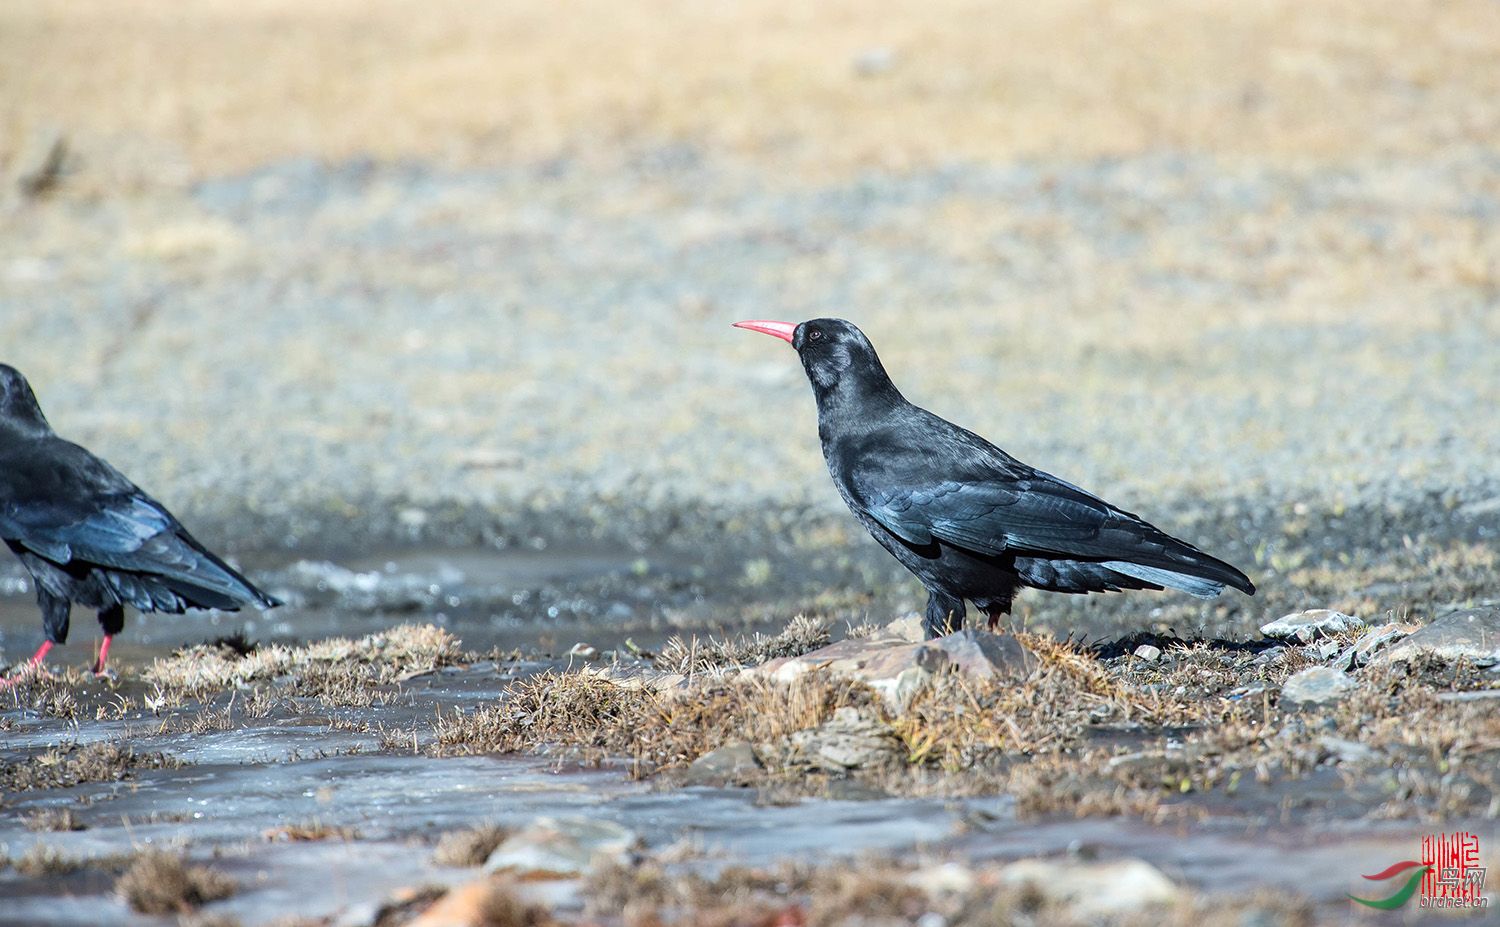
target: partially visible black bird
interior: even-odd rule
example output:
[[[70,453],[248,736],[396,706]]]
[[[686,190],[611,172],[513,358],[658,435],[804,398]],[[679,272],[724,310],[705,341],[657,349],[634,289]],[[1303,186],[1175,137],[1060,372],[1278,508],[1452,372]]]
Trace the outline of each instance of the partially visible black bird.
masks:
[[[892,383],[869,340],[855,325],[841,319],[817,319],[801,323],[755,320],[734,324],[785,340],[797,350],[814,391],[823,453],[832,478],[848,507],[875,539],[923,582],[929,593],[924,626],[930,638],[962,628],[968,599],[987,615],[991,629],[1010,610],[1015,593],[1024,587],[1071,594],[1171,587],[1206,599],[1218,595],[1226,584],[1252,595],[1255,587],[1242,572],[1070,483],[1026,465],[979,436],[908,402]]]
[[[0,536],[28,569],[35,586],[46,638],[28,664],[37,669],[52,646],[67,641],[72,603],[95,609],[105,634],[93,672],[103,675],[112,638],[122,631],[126,604],[144,612],[182,613],[190,607],[235,610],[249,603],[264,609],[282,604],[257,588],[193,538],[172,514],[101,458],[57,436],[45,418],[25,377],[16,369],[0,363]]]

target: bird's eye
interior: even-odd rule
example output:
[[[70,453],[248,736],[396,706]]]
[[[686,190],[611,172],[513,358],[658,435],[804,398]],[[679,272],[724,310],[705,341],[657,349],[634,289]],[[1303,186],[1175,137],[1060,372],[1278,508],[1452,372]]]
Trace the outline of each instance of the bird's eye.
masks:
[[[808,335],[809,340],[815,341],[819,340],[823,337],[823,333],[819,330],[814,329],[809,332]]]

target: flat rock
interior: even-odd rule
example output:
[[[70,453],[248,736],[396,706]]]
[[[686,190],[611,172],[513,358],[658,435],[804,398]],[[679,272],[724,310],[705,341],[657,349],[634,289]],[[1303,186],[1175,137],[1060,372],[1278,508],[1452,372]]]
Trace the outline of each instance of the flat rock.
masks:
[[[511,835],[496,848],[484,865],[487,872],[512,872],[525,880],[575,878],[586,873],[599,861],[624,861],[639,843],[637,834],[611,821],[576,817],[541,817]]]
[[[1340,700],[1356,687],[1355,681],[1341,671],[1325,666],[1315,666],[1301,671],[1290,677],[1282,687],[1281,700],[1297,704],[1330,704]]]
[[[1304,643],[1348,629],[1363,627],[1366,623],[1360,618],[1327,609],[1312,609],[1283,616],[1262,626],[1260,630],[1266,637],[1299,641]]]
[[[1126,859],[1104,862],[1081,862],[1068,860],[1028,859],[1009,864],[1000,870],[999,879],[1003,885],[1036,893],[1051,902],[1066,907],[1070,914],[1088,917],[1117,914],[1173,902],[1179,895],[1178,887],[1157,868],[1142,860]]]
[[[878,719],[851,706],[847,706],[837,710],[832,718],[817,728],[795,732],[786,739],[793,752],[788,762],[799,763],[824,771],[838,773],[854,769],[884,765],[899,759],[902,753],[900,741],[889,726]]]
[[[725,745],[700,756],[688,768],[684,777],[684,785],[715,786],[741,784],[761,769],[762,765],[752,746],[747,743],[739,742]]]
[[[1417,625],[1391,622],[1369,630],[1344,652],[1332,663],[1342,669],[1353,670],[1369,663],[1381,651],[1421,628]]]
[[[1423,657],[1432,657],[1448,662],[1464,660],[1479,666],[1489,666],[1500,664],[1500,608],[1486,607],[1453,612],[1442,616],[1399,642],[1380,657],[1381,661],[1398,662]]]
[[[1025,679],[1035,668],[1038,660],[1013,637],[966,629],[931,641],[912,641],[882,634],[872,638],[843,640],[803,655],[772,660],[750,671],[755,675],[786,683],[805,673],[819,669],[861,680],[881,693],[893,710],[902,711],[919,691],[938,673],[955,672],[973,679]]]

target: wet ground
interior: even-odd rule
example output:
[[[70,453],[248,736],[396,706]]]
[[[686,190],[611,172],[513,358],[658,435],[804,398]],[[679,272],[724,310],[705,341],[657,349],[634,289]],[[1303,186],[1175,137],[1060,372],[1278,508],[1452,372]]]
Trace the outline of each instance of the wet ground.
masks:
[[[1331,768],[1298,782],[1209,799],[1196,820],[1158,827],[1138,818],[1020,817],[1005,794],[970,798],[897,798],[855,786],[842,798],[790,798],[752,789],[675,788],[634,780],[624,759],[596,769],[551,756],[429,756],[433,716],[491,703],[516,679],[584,662],[564,652],[581,640],[600,650],[655,649],[671,634],[719,635],[724,625],[710,616],[740,612],[747,627],[803,593],[796,588],[717,586],[694,563],[590,551],[571,554],[426,550],[347,561],[266,562],[257,575],[289,605],[269,614],[157,617],[133,622],[116,653],[122,676],[108,683],[72,675],[75,699],[6,694],[0,708],[4,763],[22,763],[62,744],[123,743],[140,756],[160,753],[172,760],[167,768],[133,767],[118,780],[12,792],[0,807],[0,846],[15,861],[44,846],[68,861],[45,872],[0,870],[0,924],[170,923],[130,912],[114,889],[119,859],[147,846],[179,847],[238,881],[239,893],[209,909],[246,925],[272,923],[290,913],[334,923],[366,923],[395,886],[447,886],[470,880],[474,872],[435,864],[432,847],[440,835],[488,820],[516,828],[542,815],[608,819],[640,835],[646,853],[669,854],[679,868],[713,873],[731,864],[817,863],[884,855],[923,860],[1144,859],[1204,897],[1237,897],[1262,889],[1307,899],[1322,920],[1342,923],[1360,876],[1409,855],[1426,824],[1371,820],[1346,778]],[[295,696],[262,702],[248,689],[174,702],[140,675],[144,665],[185,643],[238,635],[264,643],[377,633],[405,620],[432,621],[461,637],[470,654],[457,664],[379,688],[359,705]],[[0,603],[0,629],[8,652],[28,648],[38,632],[34,608],[12,582]],[[94,629],[78,614],[73,644],[53,651],[58,668],[83,666]],[[73,831],[32,831],[39,812],[71,810]],[[573,886],[550,899],[563,910],[583,904]],[[1493,821],[1444,821],[1444,828],[1468,826],[1491,838]],[[1146,734],[1100,734],[1144,745]]]
[[[1211,897],[1293,887],[1330,918],[1348,908],[1343,893],[1409,850],[1416,839],[1414,824],[1341,820],[1350,810],[1337,782],[1308,782],[1292,797],[1271,795],[1223,806],[1201,823],[1160,827],[1129,819],[1019,819],[1006,796],[943,800],[858,796],[856,800],[807,799],[767,805],[755,789],[663,789],[629,779],[621,765],[586,769],[535,756],[436,758],[418,752],[427,736],[414,733],[410,748],[401,747],[402,730],[422,731],[430,716],[498,697],[504,683],[560,663],[539,658],[512,662],[483,661],[418,677],[388,692],[389,702],[361,708],[303,707],[235,718],[232,696],[163,712],[129,712],[118,720],[65,722],[16,707],[0,712],[5,727],[4,759],[12,763],[62,742],[124,741],[139,753],[161,751],[182,766],[135,770],[124,780],[10,794],[0,815],[0,844],[17,860],[41,844],[62,854],[76,868],[42,875],[0,871],[0,923],[17,925],[173,922],[132,914],[116,895],[108,862],[148,846],[178,847],[237,880],[241,891],[211,910],[247,924],[273,923],[289,913],[356,924],[397,886],[449,885],[472,879],[472,872],[434,864],[432,846],[439,835],[487,821],[518,827],[541,815],[608,819],[642,836],[646,853],[670,850],[684,865],[711,872],[730,864],[765,865],[789,859],[821,863],[877,855],[975,861],[1033,858],[1145,858],[1179,882]],[[148,698],[151,687],[131,679],[111,687],[90,681],[79,686],[84,705],[103,705],[118,697]],[[32,833],[23,823],[44,810],[72,809],[76,831]],[[223,711],[225,717],[205,730],[192,730],[196,717]],[[564,908],[580,903],[566,891],[559,899]]]

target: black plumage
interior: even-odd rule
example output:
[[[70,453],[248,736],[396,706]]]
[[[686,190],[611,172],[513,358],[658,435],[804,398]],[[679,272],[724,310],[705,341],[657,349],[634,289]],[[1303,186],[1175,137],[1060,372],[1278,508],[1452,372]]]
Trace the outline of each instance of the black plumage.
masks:
[[[236,610],[246,604],[268,609],[279,604],[198,542],[171,513],[105,461],[81,447],[58,437],[46,420],[25,377],[14,368],[0,364],[0,535],[32,576],[47,638],[30,662],[38,665],[52,644],[66,643],[72,603],[95,609],[106,636],[94,671],[103,673],[110,640],[123,629],[125,605],[143,612],[181,613],[190,608]]]
[[[1215,596],[1227,585],[1252,595],[1255,587],[1242,572],[1072,484],[1022,463],[985,439],[908,402],[891,381],[869,340],[855,325],[840,319],[818,319],[798,324],[762,321],[735,323],[789,341],[798,352],[815,393],[822,451],[834,482],[851,511],[877,541],[923,582],[929,593],[925,624],[930,637],[962,628],[967,599],[987,614],[991,628],[1009,610],[1016,592],[1024,587],[1071,594],[1171,587],[1205,598]]]

